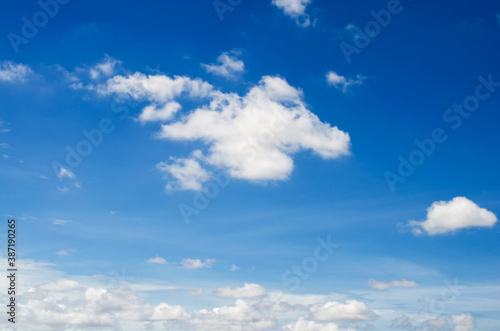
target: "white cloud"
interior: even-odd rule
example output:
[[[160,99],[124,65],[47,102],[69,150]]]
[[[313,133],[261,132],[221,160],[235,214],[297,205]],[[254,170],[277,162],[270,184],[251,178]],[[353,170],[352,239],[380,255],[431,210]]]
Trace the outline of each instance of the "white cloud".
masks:
[[[128,96],[138,100],[146,100],[154,102],[158,104],[163,104],[173,100],[175,98],[185,95],[191,98],[203,98],[208,96],[212,90],[212,85],[199,79],[194,79],[184,76],[174,76],[174,79],[164,75],[145,75],[139,72],[125,77],[120,75],[108,79],[106,83],[99,85],[97,89],[98,93],[105,95],[116,94],[124,96]]]
[[[323,122],[308,109],[301,90],[290,85],[284,78],[265,76],[243,96],[233,93],[222,93],[205,81],[184,76],[146,75],[138,73],[126,76],[115,76],[96,86],[95,91],[102,95],[113,95],[118,98],[128,97],[138,101],[149,101],[137,119],[142,122],[158,121],[164,122],[155,137],[175,141],[202,142],[204,151],[196,151],[189,157],[171,157],[169,161],[158,164],[158,168],[165,173],[168,181],[166,186],[167,190],[202,190],[203,183],[208,180],[211,173],[217,171],[224,171],[234,178],[257,182],[287,180],[293,171],[293,155],[302,151],[311,151],[324,159],[333,159],[350,154],[350,138],[348,134],[329,124]],[[188,101],[196,106],[188,111],[181,110],[180,101]]]
[[[302,99],[302,91],[291,86],[282,78],[265,76],[258,86],[254,87],[243,97],[233,94],[216,93],[209,106],[199,108],[184,117],[178,122],[163,125],[159,137],[174,140],[201,140],[210,145],[209,154],[204,158],[207,163],[217,168],[227,169],[230,175],[236,178],[257,181],[286,180],[294,169],[292,155],[302,150],[311,150],[325,159],[333,159],[350,153],[350,138],[348,134],[319,120],[317,116],[309,111]]]
[[[213,259],[206,259],[203,261],[199,260],[201,259],[196,259],[186,258],[180,262],[183,268],[188,269],[196,269],[207,268],[211,268],[213,264],[216,261]]]
[[[377,315],[367,307],[365,303],[355,300],[347,300],[346,303],[336,302],[328,302],[322,306],[318,305],[312,307],[311,310],[314,320],[319,321],[366,321],[373,320]]]
[[[313,321],[306,321],[301,316],[297,322],[288,324],[283,327],[282,331],[356,331],[355,329],[351,328],[346,329],[342,328],[335,324],[331,323],[323,324],[317,323]]]
[[[100,78],[103,77],[107,77],[111,76],[116,73],[117,68],[121,65],[121,61],[119,61],[107,55],[106,54],[104,60],[97,64],[93,67],[89,69],[89,74],[91,79],[95,80]]]
[[[61,193],[65,193],[69,192],[69,188],[65,186],[60,187],[59,185],[57,188]]]
[[[201,191],[203,183],[210,179],[210,175],[200,164],[194,157],[188,159],[171,157],[171,163],[160,162],[157,166],[158,169],[165,174],[167,179],[171,178],[166,186],[166,191],[181,190],[194,190]],[[195,153],[195,155],[199,153]]]
[[[496,215],[492,212],[478,206],[478,205],[464,197],[457,197],[450,201],[441,201],[435,202],[427,209],[427,219],[421,222],[411,221],[407,224],[411,227],[414,234],[419,235],[424,231],[431,236],[439,234],[445,234],[456,231],[460,229],[476,227],[493,227],[497,221]]]
[[[149,263],[162,264],[166,264],[167,262],[164,258],[160,257],[154,257],[156,258],[151,258],[146,261]]]
[[[251,284],[245,283],[243,287],[237,288],[232,288],[228,287],[224,288],[220,288],[214,291],[214,293],[216,296],[232,298],[239,299],[255,299],[265,297],[267,293],[266,289],[260,285],[256,284]]]
[[[54,253],[55,254],[61,256],[68,256],[72,255],[67,251],[65,250],[61,250]]]
[[[73,222],[72,220],[71,220],[55,219],[53,222],[54,225],[64,225],[68,223]]]
[[[154,105],[150,105],[144,108],[141,113],[139,117],[139,121],[143,123],[148,122],[162,121],[162,122],[166,121],[170,119],[182,108],[180,104],[176,102],[169,102],[158,108]]]
[[[306,27],[310,25],[310,19],[306,12],[306,8],[313,0],[272,0],[272,4],[281,9],[284,13],[292,18],[296,19],[297,24],[303,27]]]
[[[221,76],[231,79],[236,77],[237,74],[244,72],[245,68],[243,61],[238,59],[238,57],[242,53],[238,51],[232,51],[230,52],[224,52],[219,56],[217,60],[218,64],[202,64],[202,68],[203,66],[209,74],[210,73]]]
[[[373,279],[372,278],[369,282],[369,286],[371,289],[380,290],[386,290],[395,287],[405,287],[407,288],[416,287],[420,286],[414,281],[409,281],[404,279],[399,281],[400,280],[389,281],[391,282],[385,282],[377,281]]]
[[[1,119],[0,121],[0,133],[7,133],[11,131],[9,128],[5,128],[5,124]],[[1,142],[0,147],[4,148],[8,148],[9,147],[8,144],[4,143],[2,143]]]
[[[76,177],[74,173],[70,171],[63,167],[61,167],[59,172],[57,176],[58,178],[62,178],[66,177],[71,179],[75,179]]]
[[[165,320],[182,320],[189,319],[190,315],[179,305],[171,306],[165,303],[161,303],[153,309],[153,313],[150,319],[154,321]]]
[[[81,287],[81,285],[77,282],[73,280],[65,279],[61,279],[56,281],[58,282],[45,284],[39,286],[39,289],[45,291],[63,292],[77,289]]]
[[[233,264],[232,266],[231,264],[230,270],[232,271],[236,271],[240,269],[239,267]]]
[[[326,77],[328,84],[333,86],[337,89],[341,90],[343,93],[347,93],[352,86],[362,85],[366,77],[359,74],[355,76],[348,78],[344,76],[339,75],[335,72],[331,71],[326,74]]]
[[[27,81],[27,80],[33,73],[29,66],[22,64],[15,64],[9,61],[5,61],[0,64],[0,81],[9,82],[18,82],[23,83]]]
[[[453,331],[468,331],[474,329],[474,319],[471,314],[462,314],[460,315],[452,315],[451,317],[454,327]]]

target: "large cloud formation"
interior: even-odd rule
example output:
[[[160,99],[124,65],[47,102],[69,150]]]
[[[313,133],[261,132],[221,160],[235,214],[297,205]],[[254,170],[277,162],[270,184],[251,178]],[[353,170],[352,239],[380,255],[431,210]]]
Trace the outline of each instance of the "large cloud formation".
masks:
[[[157,138],[178,141],[202,141],[207,147],[206,151],[196,151],[185,158],[172,157],[169,161],[159,164],[158,169],[164,172],[169,181],[167,190],[201,190],[203,183],[209,180],[211,171],[216,170],[226,171],[231,177],[251,181],[271,181],[288,179],[293,169],[293,155],[301,151],[310,151],[325,159],[332,159],[350,154],[350,136],[336,127],[322,121],[308,109],[301,90],[290,85],[284,78],[273,76],[265,76],[243,96],[233,93],[221,92],[205,81],[184,76],[169,77],[161,74],[149,75],[136,73],[127,75],[117,75],[96,86],[95,90],[102,95],[111,95],[149,102],[138,117],[141,122],[161,122],[161,128],[157,134]],[[190,111],[182,111],[182,101],[200,104]]]

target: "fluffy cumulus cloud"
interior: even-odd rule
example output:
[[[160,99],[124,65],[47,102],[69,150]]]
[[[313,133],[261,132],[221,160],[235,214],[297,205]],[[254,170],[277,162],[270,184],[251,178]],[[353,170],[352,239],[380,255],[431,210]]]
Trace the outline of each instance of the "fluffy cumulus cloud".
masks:
[[[471,314],[462,314],[460,315],[453,315],[451,316],[452,322],[454,326],[454,331],[468,331],[474,329],[475,326],[474,319]]]
[[[220,288],[214,291],[214,294],[217,296],[230,298],[241,299],[256,299],[264,297],[268,294],[265,288],[257,284],[251,284],[245,283],[243,287],[235,288],[226,287],[224,288]]]
[[[388,282],[377,281],[373,279],[372,278],[369,282],[369,286],[371,289],[380,290],[385,290],[396,287],[404,287],[409,288],[414,287],[418,287],[418,284],[414,281],[409,281],[404,279],[402,280],[396,280]]]
[[[210,179],[210,175],[200,164],[195,155],[200,155],[200,151],[195,151],[192,158],[181,158],[171,157],[169,162],[162,162],[157,165],[157,168],[164,173],[168,181],[165,189],[169,192],[173,190],[194,190],[201,191],[203,183]]]
[[[241,55],[241,51],[234,50],[230,52],[224,52],[219,56],[217,60],[217,64],[202,64],[202,67],[204,67],[208,73],[225,77],[225,78],[232,79],[236,78],[238,74],[244,72],[245,68],[244,62],[237,57]]]
[[[368,321],[376,318],[376,314],[363,302],[355,300],[349,300],[345,303],[337,302],[328,302],[323,305],[318,305],[311,307],[312,317],[317,321]]]
[[[331,71],[326,74],[327,83],[335,88],[340,90],[344,93],[346,93],[354,86],[362,85],[366,77],[359,74],[351,77],[342,76],[333,71]]]
[[[451,233],[461,229],[477,227],[493,227],[497,221],[496,215],[492,212],[480,207],[475,203],[464,197],[457,197],[450,201],[441,201],[435,202],[427,209],[427,220],[420,222],[410,220],[409,224],[414,234],[419,235],[425,231],[428,235],[434,235]]]
[[[308,150],[325,159],[333,159],[350,154],[350,138],[347,133],[322,121],[308,109],[301,90],[292,86],[282,77],[264,76],[259,83],[242,96],[234,93],[224,93],[213,88],[211,84],[204,81],[183,76],[147,75],[137,73],[126,76],[119,75],[109,78],[94,89],[101,95],[114,95],[120,98],[124,97],[149,103],[142,111],[137,120],[144,122],[161,122],[161,128],[156,138],[177,141],[197,141],[205,144],[206,152],[196,151],[187,157],[171,157],[170,160],[159,164],[158,169],[163,172],[168,180],[167,190],[201,190],[203,185],[215,171],[224,171],[234,178],[252,181],[272,181],[288,179],[293,169],[293,155],[299,152]],[[201,104],[190,111],[180,111],[182,99]]]
[[[348,329],[340,328],[337,324],[331,323],[319,323],[312,321],[308,321],[301,317],[297,322],[285,325],[282,329],[284,331],[356,331],[355,329],[349,328]]]
[[[313,1],[311,0],[272,0],[272,4],[280,9],[287,15],[292,18],[296,20],[297,24],[303,27],[306,27],[310,25],[310,18],[306,13],[306,9],[308,5]]]
[[[29,66],[22,64],[16,64],[9,61],[4,61],[0,65],[0,82],[7,82],[22,83],[26,82],[29,77],[33,75],[33,71],[31,70]]]

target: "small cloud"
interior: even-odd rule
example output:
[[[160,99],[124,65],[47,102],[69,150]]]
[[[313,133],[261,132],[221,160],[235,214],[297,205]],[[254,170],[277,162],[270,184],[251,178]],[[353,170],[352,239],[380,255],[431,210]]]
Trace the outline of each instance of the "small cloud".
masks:
[[[233,266],[232,264],[230,270],[234,272],[235,271],[239,270],[240,268],[237,266],[233,264]]]
[[[164,258],[160,257],[154,257],[156,258],[151,258],[146,261],[146,262],[150,263],[161,264],[166,264],[167,262]]]
[[[265,288],[260,285],[256,284],[251,284],[245,283],[243,287],[237,288],[232,288],[228,287],[224,288],[221,288],[214,290],[214,295],[222,297],[237,299],[256,299],[261,298],[267,296],[267,292]]]
[[[5,128],[5,124],[4,122],[0,120],[0,133],[7,133],[11,131],[9,128]],[[5,148],[9,147],[7,143]]]
[[[65,186],[59,187],[58,185],[57,189],[62,193],[66,193],[69,192],[69,188],[68,188]]]
[[[9,157],[9,155],[4,154],[0,155],[3,157],[1,158],[8,159]]]
[[[77,182],[73,184],[75,188],[80,189],[81,189],[81,184]]]
[[[282,10],[284,14],[290,17],[295,19],[297,24],[302,27],[308,27],[310,24],[310,20],[309,16],[305,12],[308,5],[313,0],[272,0],[272,4]]]
[[[110,215],[114,215],[118,213],[118,211],[116,211],[112,210],[111,212],[110,210]]]
[[[54,253],[55,254],[61,256],[70,256],[72,255],[68,252],[70,251],[65,250],[61,250]]]
[[[419,285],[414,281],[409,281],[404,279],[399,281],[398,280],[387,282],[383,282],[372,279],[369,282],[369,286],[371,289],[380,290],[385,290],[396,287],[403,287],[407,288],[418,287]]]
[[[10,145],[7,143],[0,143],[0,148],[10,148]]]
[[[72,220],[71,220],[55,219],[53,222],[54,225],[65,225],[65,224],[73,222]]]
[[[34,74],[33,73],[29,66],[21,64],[15,64],[9,61],[4,61],[0,66],[0,81],[7,82],[12,82],[23,83],[27,81],[28,77]]]
[[[203,66],[209,74],[210,73],[217,75],[222,76],[229,79],[235,79],[237,74],[244,72],[245,68],[244,62],[237,57],[241,55],[241,52],[237,50],[234,50],[230,52],[224,52],[219,56],[217,60],[218,64],[202,64],[202,68]]]
[[[39,178],[42,179],[49,179],[49,177],[48,176],[40,175]]]
[[[359,74],[353,77],[347,78],[344,76],[339,75],[335,72],[331,71],[326,74],[327,83],[332,86],[338,89],[342,90],[343,93],[347,93],[350,87],[355,86],[362,85],[366,77]]]
[[[464,197],[457,197],[450,201],[438,201],[433,203],[427,210],[427,219],[421,222],[411,221],[407,224],[415,235],[420,235],[425,231],[428,235],[432,236],[440,234],[449,234],[461,229],[477,227],[493,227],[498,220],[494,213],[478,206],[478,205]]]
[[[95,80],[100,78],[101,77],[108,77],[113,75],[118,67],[121,65],[121,61],[119,61],[113,58],[106,54],[104,60],[97,64],[89,70],[89,74],[91,79]]]
[[[190,190],[201,191],[203,183],[204,183],[210,179],[210,175],[201,165],[197,159],[201,157],[201,151],[195,151],[190,158],[181,158],[171,157],[171,163],[162,162],[157,165],[157,169],[166,174],[167,178],[170,177],[172,178],[166,186],[166,191],[168,192],[176,190]]]
[[[194,269],[211,268],[213,264],[216,261],[213,259],[205,259],[205,261],[201,261],[200,259],[196,259],[184,258],[180,263],[184,269]]]
[[[161,122],[166,121],[170,119],[182,108],[180,104],[174,101],[172,101],[158,107],[157,105],[149,105],[144,108],[139,116],[138,120],[143,124],[147,122],[155,122],[159,121]]]
[[[76,177],[76,175],[72,172],[63,167],[61,167],[59,173],[57,175],[58,178],[62,178],[66,177],[70,179],[75,179]]]

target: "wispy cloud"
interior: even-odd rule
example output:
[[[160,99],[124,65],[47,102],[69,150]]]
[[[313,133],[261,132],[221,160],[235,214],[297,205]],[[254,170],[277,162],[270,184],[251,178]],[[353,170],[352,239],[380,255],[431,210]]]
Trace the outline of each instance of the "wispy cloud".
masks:
[[[164,258],[160,257],[154,257],[156,258],[151,258],[146,261],[146,262],[150,263],[159,264],[166,264],[167,262]]]
[[[396,280],[388,282],[378,281],[371,279],[369,282],[369,286],[371,289],[380,290],[385,290],[396,287],[405,287],[407,288],[416,287],[420,286],[414,281],[409,281],[404,279],[402,280]]]
[[[76,175],[74,173],[63,167],[61,167],[58,174],[57,175],[58,178],[66,178],[64,177],[71,179],[75,179],[76,177]]]
[[[54,225],[65,225],[65,224],[73,222],[72,220],[71,220],[55,219],[53,222]]]
[[[218,64],[201,64],[206,70],[208,72],[217,75],[222,76],[229,79],[233,79],[237,77],[237,74],[244,72],[245,68],[244,62],[237,57],[241,55],[241,51],[235,50],[229,52],[224,52],[219,56],[217,60]]]
[[[0,81],[6,82],[23,83],[27,81],[29,77],[33,75],[33,71],[31,69],[28,65],[20,64],[16,64],[9,61],[5,61],[0,64]]]
[[[342,76],[333,71],[331,71],[326,74],[327,83],[335,88],[340,90],[344,93],[347,93],[351,87],[362,85],[366,79],[366,77],[359,74],[354,76],[348,77]]]
[[[184,258],[180,263],[184,269],[194,269],[211,268],[214,262],[216,261],[213,259],[204,259],[206,260],[202,261],[199,259]]]

